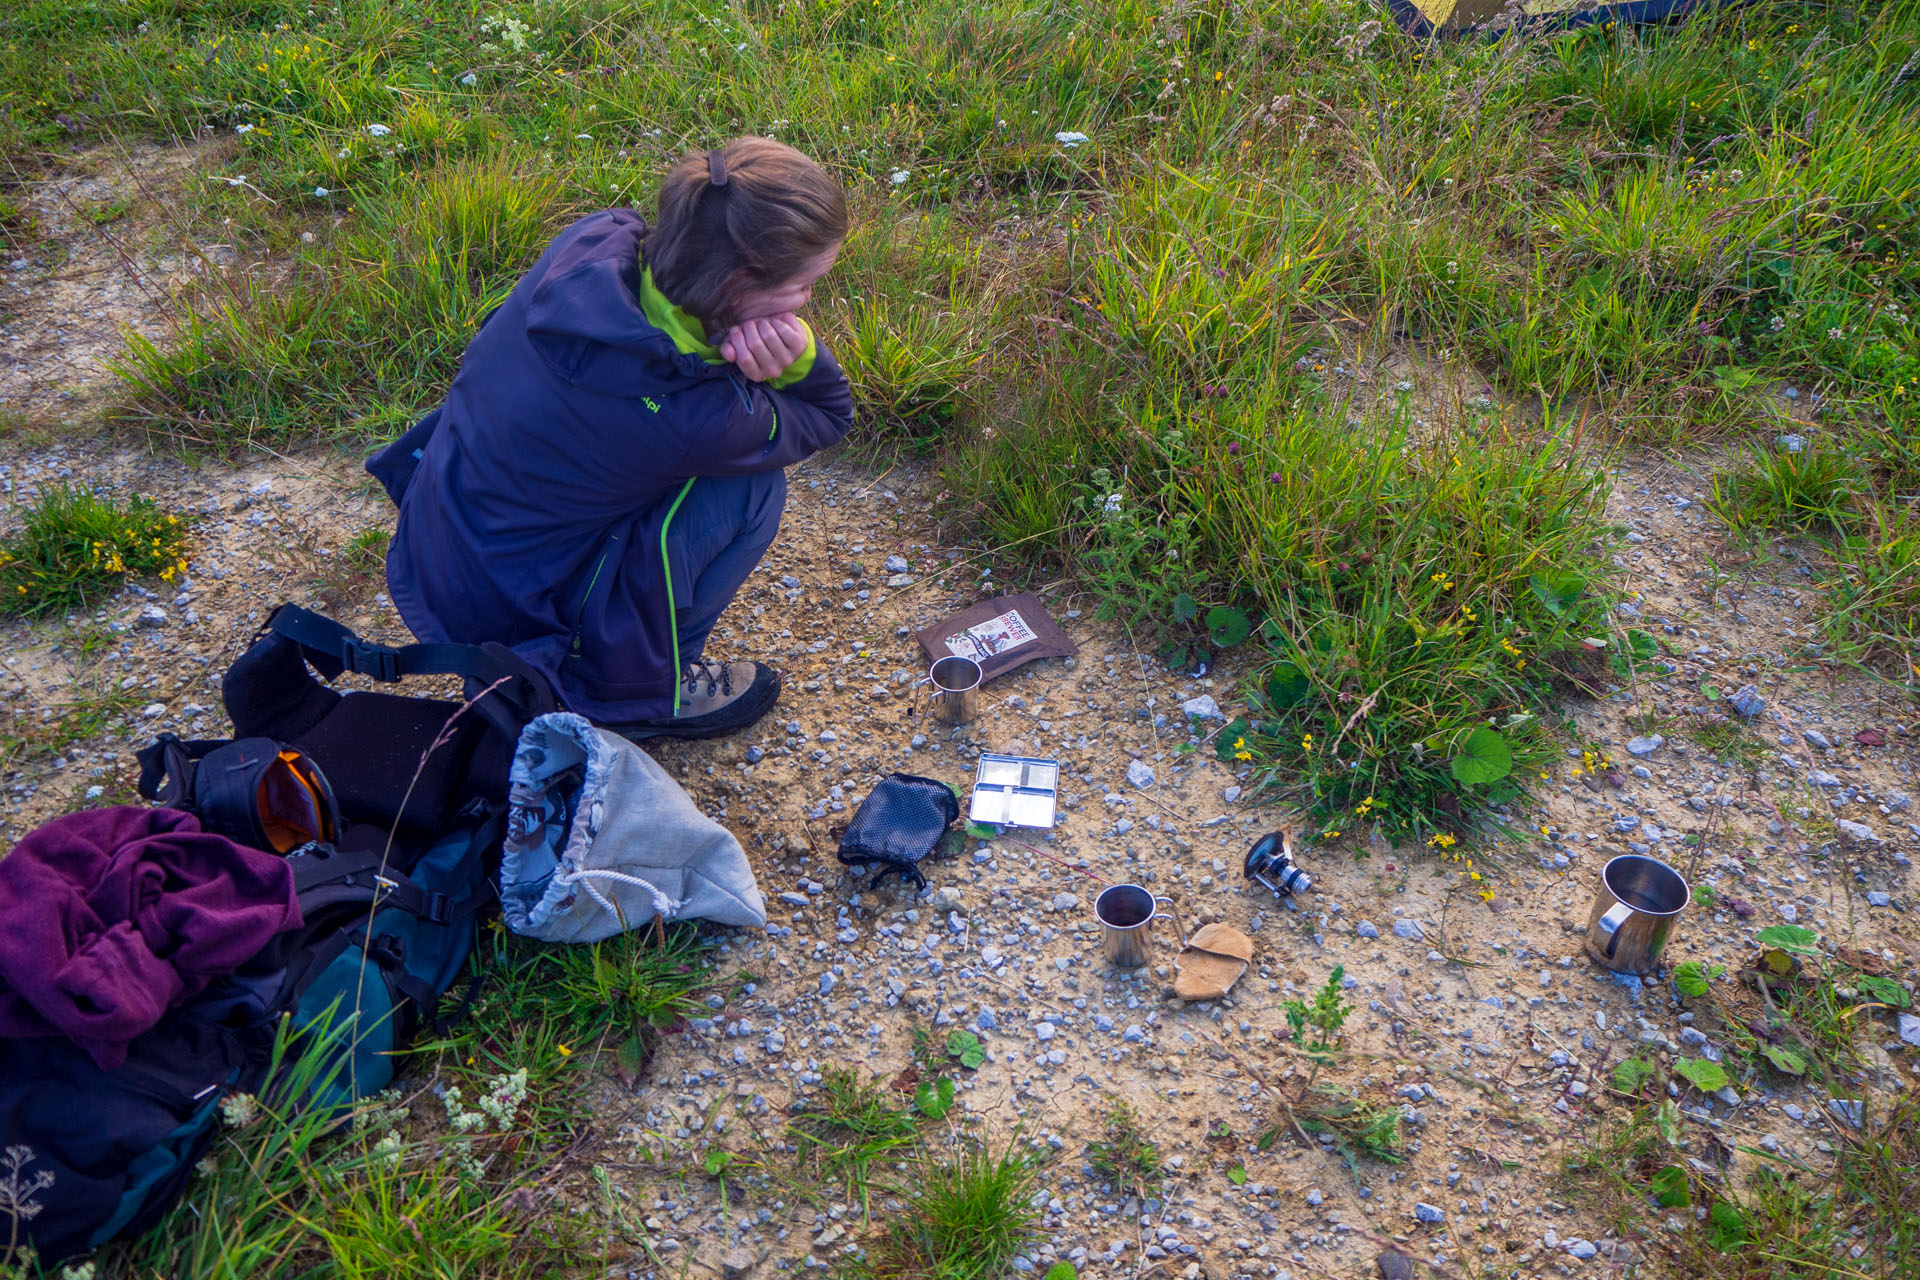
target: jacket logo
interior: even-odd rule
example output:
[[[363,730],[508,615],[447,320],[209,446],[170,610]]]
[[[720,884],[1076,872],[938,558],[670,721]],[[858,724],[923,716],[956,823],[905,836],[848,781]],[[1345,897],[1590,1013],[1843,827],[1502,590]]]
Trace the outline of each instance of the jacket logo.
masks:
[[[642,396],[642,402],[651,412],[660,413],[660,405],[651,398]]]

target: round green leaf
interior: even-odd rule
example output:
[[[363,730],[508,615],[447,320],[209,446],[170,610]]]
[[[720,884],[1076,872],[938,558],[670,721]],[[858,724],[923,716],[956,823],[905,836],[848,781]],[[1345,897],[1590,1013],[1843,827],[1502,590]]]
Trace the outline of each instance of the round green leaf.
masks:
[[[1240,610],[1227,606],[1217,606],[1209,610],[1207,620],[1213,642],[1219,648],[1229,648],[1244,642],[1251,633],[1252,623],[1246,614]]]
[[[1772,1045],[1765,1048],[1763,1052],[1773,1066],[1784,1073],[1792,1075],[1803,1075],[1809,1064],[1803,1055],[1791,1048],[1781,1045]]]
[[[1307,701],[1311,694],[1311,682],[1295,663],[1284,661],[1277,664],[1270,673],[1266,685],[1266,694],[1275,711],[1290,709]]]
[[[1176,595],[1172,603],[1172,611],[1174,622],[1183,623],[1191,622],[1197,614],[1197,603],[1191,595],[1184,592]]]
[[[1675,1070],[1703,1093],[1712,1093],[1728,1085],[1729,1079],[1723,1067],[1718,1064],[1702,1059],[1690,1059],[1676,1063]]]
[[[1512,770],[1511,750],[1499,731],[1481,726],[1470,733],[1450,763],[1452,774],[1459,781],[1470,785],[1491,783],[1507,776]]]

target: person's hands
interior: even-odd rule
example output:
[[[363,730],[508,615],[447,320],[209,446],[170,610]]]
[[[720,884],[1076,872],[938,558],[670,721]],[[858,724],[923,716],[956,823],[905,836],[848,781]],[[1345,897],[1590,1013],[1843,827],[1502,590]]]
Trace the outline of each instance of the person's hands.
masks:
[[[757,382],[767,382],[780,375],[805,352],[807,344],[807,330],[792,312],[744,320],[724,333],[720,347],[722,357],[738,366],[747,377]]]

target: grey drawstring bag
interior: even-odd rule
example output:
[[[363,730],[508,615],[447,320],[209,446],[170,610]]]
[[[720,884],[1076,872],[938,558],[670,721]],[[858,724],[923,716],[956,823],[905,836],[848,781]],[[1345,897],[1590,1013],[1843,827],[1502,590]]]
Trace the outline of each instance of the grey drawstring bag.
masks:
[[[535,717],[521,733],[509,774],[509,819],[501,870],[502,915],[513,932],[549,941],[580,943],[601,940],[655,919],[705,919],[726,925],[765,927],[766,907],[742,847],[730,832],[698,811],[688,794],[649,756],[630,741],[597,728],[577,714],[561,712]]]

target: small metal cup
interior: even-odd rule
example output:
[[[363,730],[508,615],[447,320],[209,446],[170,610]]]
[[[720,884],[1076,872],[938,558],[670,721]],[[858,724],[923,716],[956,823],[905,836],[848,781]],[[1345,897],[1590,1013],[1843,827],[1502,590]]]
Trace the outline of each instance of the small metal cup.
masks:
[[[1157,909],[1159,904],[1173,905],[1171,899],[1154,895],[1141,885],[1123,884],[1108,887],[1095,899],[1094,910],[1101,929],[1102,952],[1107,962],[1114,967],[1135,968],[1148,964],[1150,959],[1149,941],[1152,921],[1165,918],[1172,924],[1183,949],[1186,945],[1182,926],[1174,913]]]
[[[962,725],[970,722],[976,717],[979,707],[979,688],[983,673],[978,663],[968,657],[950,656],[934,661],[922,683],[932,685],[931,699],[935,718],[948,725]]]
[[[1691,893],[1685,879],[1669,865],[1653,857],[1631,854],[1613,857],[1604,868],[1585,939],[1585,948],[1593,960],[1612,971],[1644,975],[1653,971]]]

